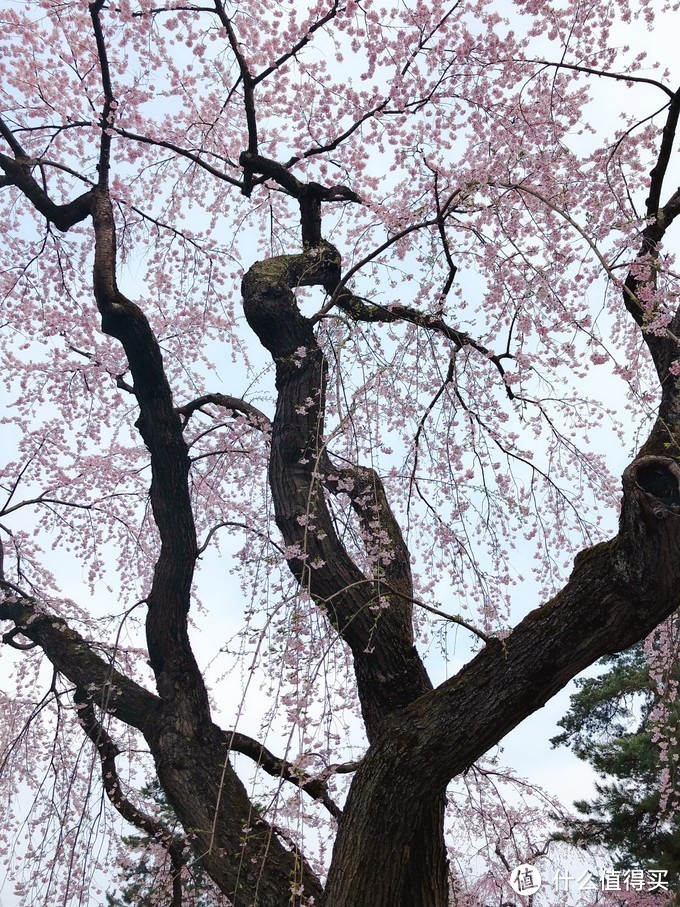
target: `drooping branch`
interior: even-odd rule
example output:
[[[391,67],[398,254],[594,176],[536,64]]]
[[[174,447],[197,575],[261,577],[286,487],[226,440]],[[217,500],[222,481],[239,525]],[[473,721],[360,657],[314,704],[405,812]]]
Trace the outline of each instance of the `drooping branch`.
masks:
[[[96,715],[94,703],[90,695],[81,689],[77,689],[74,696],[79,721],[85,733],[97,749],[101,762],[103,785],[109,799],[122,816],[139,830],[168,848],[172,848],[180,858],[185,845],[182,839],[177,839],[171,830],[157,820],[137,808],[124,794],[115,761],[121,751]]]
[[[81,689],[77,689],[74,697],[79,721],[85,733],[94,745],[100,758],[102,783],[110,802],[125,820],[160,845],[167,852],[172,868],[172,887],[173,895],[170,907],[182,907],[183,899],[183,890],[181,874],[185,863],[184,855],[189,846],[183,837],[177,835],[161,821],[137,808],[129,798],[125,796],[117,769],[116,758],[121,752],[97,716],[92,698]]]
[[[680,385],[677,377],[671,370],[671,364],[680,358],[680,307],[666,320],[666,314],[654,300],[658,282],[660,246],[668,229],[680,213],[680,187],[671,196],[666,204],[660,208],[642,231],[641,246],[630,267],[623,285],[622,297],[624,305],[642,331],[642,336],[650,352],[660,385],[662,398],[654,428],[640,452],[645,455],[657,454],[661,455],[674,454],[680,456],[680,416]],[[499,184],[502,188],[536,198],[553,210],[582,237],[602,266],[608,277],[618,284],[617,276],[591,235],[562,207],[544,196],[540,191],[526,184]],[[655,176],[652,170],[652,183],[661,178],[666,169],[663,165]],[[662,319],[658,325],[653,324],[658,316]],[[644,304],[645,297],[651,298],[651,303]]]
[[[345,311],[356,321],[391,323],[402,321],[430,330],[451,341],[458,350],[467,347],[474,349],[496,365],[504,375],[500,360],[511,357],[507,354],[494,355],[492,351],[466,333],[448,325],[441,316],[424,313],[410,306],[396,305],[385,306],[375,303],[369,303],[350,293],[345,294],[341,293],[337,300],[338,307]]]

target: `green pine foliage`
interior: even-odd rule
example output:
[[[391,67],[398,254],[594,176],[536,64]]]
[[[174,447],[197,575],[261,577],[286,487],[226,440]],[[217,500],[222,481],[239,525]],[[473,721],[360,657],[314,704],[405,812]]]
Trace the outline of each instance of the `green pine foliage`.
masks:
[[[173,899],[173,871],[170,860],[165,850],[147,835],[138,834],[123,837],[122,841],[131,856],[130,862],[120,868],[120,882],[117,891],[113,894],[107,893],[106,907],[173,907],[181,902]],[[227,902],[198,863],[191,861],[184,866],[181,874],[182,882],[181,907],[226,907]],[[158,781],[154,780],[151,784],[141,789],[141,793],[156,802],[159,817],[169,829],[181,831],[173,812]]]
[[[590,763],[602,779],[596,786],[596,796],[592,801],[582,800],[574,804],[581,818],[566,822],[558,837],[579,846],[603,845],[612,852],[615,868],[623,870],[635,868],[667,870],[670,888],[677,891],[680,878],[680,815],[661,806],[662,766],[658,746],[654,741],[653,712],[658,703],[658,696],[643,649],[641,644],[627,651],[603,659],[600,663],[608,669],[597,677],[575,681],[580,689],[571,697],[571,709],[560,722],[563,732],[551,740],[552,744],[569,746],[578,757]],[[669,707],[668,728],[676,729],[680,723],[680,707],[675,703]],[[677,730],[672,730],[668,736],[677,737]]]

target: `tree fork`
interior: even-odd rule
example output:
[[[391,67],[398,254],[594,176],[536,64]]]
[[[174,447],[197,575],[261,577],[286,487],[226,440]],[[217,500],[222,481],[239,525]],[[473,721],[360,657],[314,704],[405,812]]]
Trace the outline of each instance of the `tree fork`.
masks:
[[[450,780],[463,772],[525,718],[541,707],[575,675],[603,655],[626,649],[646,636],[680,606],[680,467],[671,457],[639,457],[625,470],[619,535],[578,554],[568,583],[551,601],[529,613],[504,640],[494,639],[455,676],[388,719],[357,771],[340,825],[326,891],[326,907],[350,907],[363,899],[376,907],[405,904],[406,873],[401,867],[405,856],[416,843],[421,819],[421,803],[442,794]],[[390,865],[396,869],[372,888],[371,866]]]

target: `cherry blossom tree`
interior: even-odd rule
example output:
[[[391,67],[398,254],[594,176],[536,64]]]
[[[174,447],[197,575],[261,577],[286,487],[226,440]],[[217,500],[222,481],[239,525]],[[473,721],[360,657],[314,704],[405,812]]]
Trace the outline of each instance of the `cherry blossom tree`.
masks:
[[[0,15],[2,92],[0,130],[2,358],[7,410],[2,478],[2,661],[16,672],[3,693],[2,760],[8,853],[25,903],[84,903],[108,857],[100,840],[124,821],[166,855],[173,906],[182,903],[183,880],[194,866],[235,907],[324,904],[328,907],[440,907],[465,896],[455,862],[465,835],[486,835],[506,863],[534,860],[538,850],[509,808],[494,808],[492,768],[478,760],[594,660],[644,639],[680,606],[680,311],[670,236],[680,208],[680,191],[668,187],[680,102],[672,75],[635,48],[661,11],[646,0],[585,4],[571,0],[410,0],[384,7],[367,0],[193,2],[5,0]],[[451,677],[424,655],[456,632],[475,639],[475,654]],[[616,535],[606,525],[620,504],[611,450],[629,450]],[[180,826],[138,792],[158,782]],[[198,633],[203,623],[222,634],[208,655]],[[255,699],[261,735],[242,729]],[[31,796],[33,804],[17,829],[15,804]],[[521,599],[524,617],[511,627],[508,610]],[[612,411],[610,386],[622,389],[620,412]],[[534,579],[519,572],[533,554]]]

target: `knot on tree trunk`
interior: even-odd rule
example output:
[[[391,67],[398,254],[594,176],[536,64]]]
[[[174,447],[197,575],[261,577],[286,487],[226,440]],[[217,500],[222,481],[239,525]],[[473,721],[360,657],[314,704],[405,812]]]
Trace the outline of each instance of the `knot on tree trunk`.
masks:
[[[279,363],[292,356],[302,348],[310,349],[316,345],[311,321],[302,315],[298,308],[294,290],[304,286],[322,286],[331,294],[340,280],[340,255],[336,248],[323,240],[318,245],[296,255],[284,255],[256,262],[245,275],[242,282],[242,292],[245,316],[248,323],[265,347]]]
[[[676,565],[680,562],[680,465],[671,457],[643,456],[633,461],[623,474],[623,501],[620,522],[620,538],[625,556],[626,581],[632,581],[641,594],[639,599],[654,602],[661,597],[677,598],[680,578]]]
[[[671,513],[680,513],[680,466],[673,460],[669,458],[653,457],[643,457],[628,468],[634,471],[634,480],[638,488],[657,500],[652,509],[655,516],[660,519]]]

